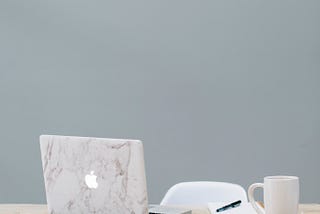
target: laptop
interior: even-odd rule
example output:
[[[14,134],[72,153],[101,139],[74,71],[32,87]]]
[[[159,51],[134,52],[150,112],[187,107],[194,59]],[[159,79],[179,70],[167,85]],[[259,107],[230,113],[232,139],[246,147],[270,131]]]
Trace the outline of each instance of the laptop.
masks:
[[[50,214],[79,214],[83,213],[88,214],[94,213],[99,214],[148,214],[148,205],[143,146],[140,140],[113,139],[84,137],[61,136],[48,135],[40,135],[40,142],[41,154],[48,208]]]

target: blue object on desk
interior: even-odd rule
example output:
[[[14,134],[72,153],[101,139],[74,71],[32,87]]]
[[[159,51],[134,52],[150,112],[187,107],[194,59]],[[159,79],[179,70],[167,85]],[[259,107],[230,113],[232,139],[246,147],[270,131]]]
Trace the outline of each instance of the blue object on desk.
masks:
[[[216,210],[216,212],[220,212],[233,208],[240,206],[241,202],[241,200],[240,200],[233,202],[220,208]]]

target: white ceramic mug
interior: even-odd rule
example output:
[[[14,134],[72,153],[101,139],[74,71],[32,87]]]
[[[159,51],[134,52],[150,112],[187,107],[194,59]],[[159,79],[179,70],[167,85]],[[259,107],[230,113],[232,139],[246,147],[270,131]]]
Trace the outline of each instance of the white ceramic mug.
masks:
[[[299,178],[294,176],[269,176],[264,178],[264,183],[256,183],[251,185],[248,190],[248,194],[249,200],[252,205],[258,214],[298,214],[299,196]],[[264,189],[264,204],[265,210],[257,204],[254,198],[254,190],[259,187]]]

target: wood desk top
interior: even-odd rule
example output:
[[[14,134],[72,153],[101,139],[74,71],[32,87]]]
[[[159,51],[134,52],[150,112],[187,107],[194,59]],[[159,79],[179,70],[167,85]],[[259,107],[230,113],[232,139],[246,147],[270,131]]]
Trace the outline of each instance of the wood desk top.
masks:
[[[0,214],[48,214],[46,205],[34,204],[0,204]],[[301,204],[300,207],[301,214],[320,214],[320,204]],[[210,214],[208,208],[204,207],[191,207],[189,208],[193,210],[193,214]]]

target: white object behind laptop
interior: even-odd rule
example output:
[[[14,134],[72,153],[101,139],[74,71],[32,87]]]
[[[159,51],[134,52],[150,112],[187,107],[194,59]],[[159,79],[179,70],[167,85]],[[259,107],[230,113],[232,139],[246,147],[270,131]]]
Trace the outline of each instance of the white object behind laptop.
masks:
[[[41,154],[43,167],[47,198],[49,213],[64,214],[96,213],[101,214],[124,214],[128,213],[143,214],[148,214],[148,209],[147,192],[144,161],[143,148],[141,141],[137,140],[129,140],[97,138],[77,137],[46,135],[41,135],[40,140]]]

